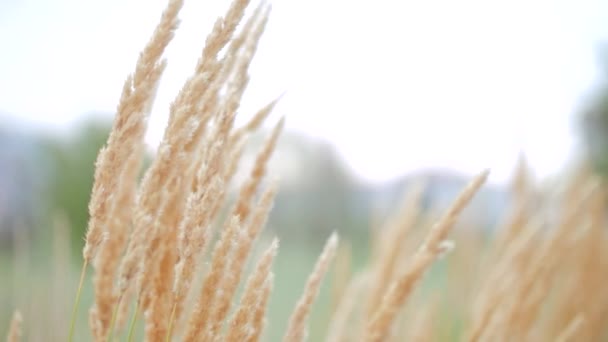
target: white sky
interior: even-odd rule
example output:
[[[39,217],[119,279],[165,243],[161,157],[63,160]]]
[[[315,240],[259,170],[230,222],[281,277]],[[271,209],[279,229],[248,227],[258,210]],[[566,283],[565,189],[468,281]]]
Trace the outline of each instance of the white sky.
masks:
[[[592,0],[440,0],[420,1],[274,0],[271,20],[252,69],[252,82],[243,108],[245,116],[281,93],[287,91],[273,118],[286,114],[288,128],[331,140],[358,175],[370,181],[383,181],[420,167],[447,167],[470,174],[490,166],[494,182],[502,182],[510,173],[520,149],[526,153],[539,176],[549,174],[564,163],[574,144],[570,116],[594,80],[595,66],[594,43],[606,35],[608,1]],[[166,0],[4,0],[0,2],[0,112],[15,114],[30,122],[43,126],[64,127],[88,112],[113,112],[122,84],[157,21]],[[167,118],[168,104],[193,67],[213,19],[223,11],[227,1],[187,0],[182,16],[183,24],[167,55],[169,61],[150,124],[149,143],[157,143]]]

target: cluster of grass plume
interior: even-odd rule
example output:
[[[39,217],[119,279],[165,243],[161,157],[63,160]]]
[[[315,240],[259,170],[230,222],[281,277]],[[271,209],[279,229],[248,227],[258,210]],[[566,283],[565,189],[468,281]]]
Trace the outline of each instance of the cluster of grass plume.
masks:
[[[145,341],[257,341],[263,338],[267,320],[267,309],[274,284],[273,261],[281,255],[278,239],[273,239],[246,275],[246,265],[270,213],[277,190],[276,182],[267,180],[267,166],[283,126],[283,120],[278,120],[259,153],[233,204],[228,200],[227,189],[232,182],[248,137],[268,118],[277,100],[262,108],[243,127],[235,127],[235,118],[249,80],[248,70],[269,17],[270,5],[262,3],[245,15],[249,0],[235,0],[223,17],[217,19],[194,70],[169,107],[169,121],[155,158],[140,181],[146,124],[167,61],[162,56],[177,30],[183,0],[170,0],[153,35],[141,53],[134,71],[125,80],[110,137],[98,156],[89,209],[90,218],[83,255],[82,271],[69,327],[61,337],[73,342],[75,325],[85,316],[78,308],[88,269],[92,268],[93,302],[87,316],[93,341],[134,340],[139,327]],[[307,340],[310,311],[335,257],[332,309],[326,341],[523,341],[600,341],[608,336],[608,292],[604,291],[608,275],[608,253],[604,213],[604,186],[583,168],[571,176],[562,191],[540,192],[522,160],[512,188],[513,207],[494,240],[487,241],[474,229],[461,230],[448,239],[459,216],[489,176],[486,170],[475,177],[446,211],[437,216],[420,211],[424,182],[409,190],[400,209],[372,234],[371,255],[365,268],[352,275],[348,246],[339,247],[337,234],[330,235],[293,309],[283,339],[287,342]],[[440,259],[448,266],[443,285],[434,287],[431,295],[422,290],[426,272]],[[8,341],[18,341],[26,326],[19,311],[15,311],[7,336]],[[59,257],[58,265],[68,263]]]

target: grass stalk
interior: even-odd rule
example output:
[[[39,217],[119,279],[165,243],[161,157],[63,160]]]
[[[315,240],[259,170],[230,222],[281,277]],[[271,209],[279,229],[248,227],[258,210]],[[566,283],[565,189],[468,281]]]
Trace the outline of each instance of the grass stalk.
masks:
[[[122,293],[119,297],[117,302],[114,308],[111,319],[108,332],[108,336],[107,341],[110,342],[112,341],[113,334],[117,315],[122,301],[123,295],[122,297]]]
[[[87,267],[88,265],[88,260],[84,258],[81,271],[75,300],[72,312],[69,331],[68,338],[68,342],[73,342],[76,320],[78,308],[80,302],[83,285]]]
[[[172,333],[173,326],[175,318],[177,306],[177,302],[175,302],[172,309],[168,326],[167,336],[166,338],[166,342],[170,342],[171,341]]]
[[[129,327],[127,340],[128,342],[132,342],[133,341],[134,333],[139,311],[139,306],[140,302],[139,299],[136,303],[136,305],[131,322]]]

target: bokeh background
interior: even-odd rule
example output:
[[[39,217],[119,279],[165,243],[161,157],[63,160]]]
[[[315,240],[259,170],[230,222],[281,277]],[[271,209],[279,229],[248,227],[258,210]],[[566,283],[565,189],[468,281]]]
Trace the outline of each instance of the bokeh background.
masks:
[[[541,184],[560,176],[580,159],[590,159],[596,172],[608,175],[608,10],[608,0],[504,0],[360,1],[331,0],[273,1],[272,16],[251,70],[252,79],[237,122],[246,121],[257,109],[283,93],[270,121],[286,115],[286,128],[271,164],[271,177],[279,177],[282,186],[268,225],[268,233],[280,236],[283,246],[277,260],[277,290],[271,301],[270,340],[278,338],[323,242],[334,229],[351,242],[355,267],[368,253],[370,227],[392,210],[408,185],[423,176],[430,182],[424,196],[425,206],[439,208],[448,204],[474,173],[488,167],[492,169],[490,181],[468,210],[480,228],[491,230],[509,203],[508,185],[518,160],[523,156]],[[0,336],[13,309],[20,306],[26,317],[51,317],[57,321],[44,327],[29,325],[32,340],[43,340],[48,327],[66,326],[87,218],[87,208],[96,154],[107,137],[120,89],[166,3],[162,0],[2,0],[0,8]],[[168,51],[169,66],[163,78],[146,135],[149,159],[153,157],[167,119],[169,103],[192,69],[213,21],[227,7],[227,1],[187,1],[182,14],[182,26]],[[313,319],[313,332],[322,330],[330,302],[325,288]],[[244,177],[265,132],[252,139],[240,177]],[[52,266],[57,257],[73,266],[58,270]],[[66,275],[61,283],[49,284],[50,274]]]

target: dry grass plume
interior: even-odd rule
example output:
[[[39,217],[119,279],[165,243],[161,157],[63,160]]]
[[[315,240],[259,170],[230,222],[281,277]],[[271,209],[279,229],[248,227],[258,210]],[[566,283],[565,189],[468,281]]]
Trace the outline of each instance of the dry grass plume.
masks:
[[[92,266],[93,299],[87,320],[94,342],[125,338],[129,341],[141,335],[145,341],[260,341],[269,322],[268,314],[275,277],[272,264],[282,256],[276,237],[247,274],[247,266],[272,210],[278,189],[268,166],[284,126],[283,117],[273,126],[237,194],[233,203],[229,191],[248,139],[270,116],[280,96],[253,114],[242,127],[234,127],[249,80],[249,69],[267,23],[272,6],[263,2],[254,7],[246,0],[234,0],[223,17],[218,18],[204,43],[197,64],[168,109],[169,121],[153,161],[140,178],[144,148],[143,139],[157,89],[168,62],[162,56],[178,30],[183,0],[169,0],[156,29],[140,54],[133,72],[125,78],[110,136],[97,157],[83,257],[83,270],[69,329],[53,332],[53,339],[73,341],[75,325],[86,320],[76,312],[87,269]],[[604,341],[608,335],[608,242],[605,215],[606,186],[584,167],[564,176],[566,181],[544,189],[534,179],[522,155],[511,186],[512,201],[508,215],[502,219],[496,237],[470,220],[459,226],[459,219],[488,178],[489,170],[479,173],[441,215],[421,207],[425,181],[409,189],[401,207],[385,222],[376,219],[371,230],[370,256],[366,265],[354,267],[355,245],[338,246],[338,236],[334,233],[328,239],[289,318],[283,341],[306,342],[313,305],[337,254],[327,338],[328,342],[351,341]],[[55,264],[57,274],[66,265],[65,225],[58,221]],[[7,342],[20,341],[22,326],[21,314],[16,311],[7,329]],[[25,268],[27,243],[23,242],[16,247],[16,269]],[[437,263],[446,268],[444,279],[426,286]],[[57,279],[51,287],[56,298],[67,282]],[[54,302],[56,315],[66,315],[65,308]],[[132,323],[126,336],[124,329],[129,316]]]

